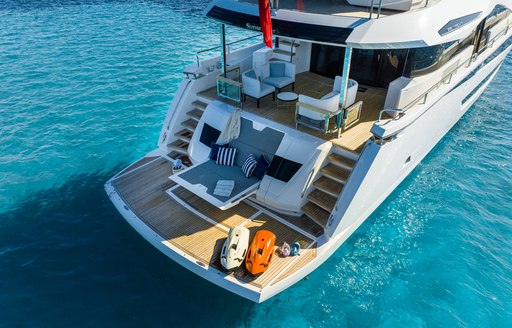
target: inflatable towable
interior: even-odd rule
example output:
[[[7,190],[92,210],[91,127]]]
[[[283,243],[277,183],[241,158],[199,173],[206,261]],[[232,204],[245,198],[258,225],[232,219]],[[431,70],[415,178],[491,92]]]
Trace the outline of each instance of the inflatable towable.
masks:
[[[245,258],[249,243],[249,231],[246,227],[237,226],[230,229],[228,236],[223,246],[221,254],[221,263],[224,268],[229,271],[238,268],[243,262]]]
[[[274,251],[274,247],[276,239],[275,234],[267,230],[261,230],[256,233],[250,246],[247,254],[246,261],[246,267],[249,272],[254,275],[262,273],[266,271],[271,262]]]

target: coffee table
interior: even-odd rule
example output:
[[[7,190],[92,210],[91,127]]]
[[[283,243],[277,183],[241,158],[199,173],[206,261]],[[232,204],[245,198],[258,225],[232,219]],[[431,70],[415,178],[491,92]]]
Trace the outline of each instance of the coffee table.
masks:
[[[282,92],[278,94],[277,95],[277,105],[278,109],[282,107],[289,109],[290,107],[294,107],[296,102],[298,99],[298,94],[297,94],[293,92]]]

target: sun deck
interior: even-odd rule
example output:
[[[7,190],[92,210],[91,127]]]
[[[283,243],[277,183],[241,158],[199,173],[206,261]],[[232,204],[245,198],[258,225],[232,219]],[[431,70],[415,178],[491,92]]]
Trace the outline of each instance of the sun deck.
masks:
[[[369,131],[378,118],[379,112],[383,109],[387,90],[380,88],[360,86],[357,94],[356,101],[363,101],[363,105],[359,122],[341,133],[341,137],[338,139],[336,134],[330,133],[325,134],[321,132],[303,126],[299,126],[299,130],[331,142],[336,145],[355,152],[360,152],[364,144],[373,134]],[[272,100],[272,96],[268,96],[260,100],[260,107],[257,109],[256,100],[248,97],[243,104],[243,109],[252,113],[279,123],[289,127],[295,128],[295,108],[278,108],[276,101]],[[297,73],[295,85],[295,92],[316,98],[319,98],[332,90],[333,80],[311,72]],[[211,88],[197,94],[201,97],[212,100],[227,101],[217,96],[215,88]],[[287,87],[281,91],[291,91],[291,87]],[[233,106],[240,106],[238,103],[230,102]],[[334,122],[334,118],[330,121]]]
[[[220,210],[195,195],[176,185],[168,177],[172,174],[171,163],[166,158],[158,157],[148,162],[143,159],[126,170],[113,180],[112,184],[120,197],[138,218],[170,244],[196,259],[197,265],[223,271],[220,262],[220,254],[222,246],[228,234],[229,229],[237,225],[242,225],[248,228],[252,238],[257,230],[266,229],[276,234],[277,244],[299,242],[302,248],[301,256],[281,258],[276,253],[268,270],[255,278],[247,272],[243,266],[228,275],[242,283],[248,283],[258,288],[264,288],[280,281],[295,272],[316,257],[316,240],[323,232],[321,228],[301,218],[279,216],[250,202],[244,202],[225,211]]]

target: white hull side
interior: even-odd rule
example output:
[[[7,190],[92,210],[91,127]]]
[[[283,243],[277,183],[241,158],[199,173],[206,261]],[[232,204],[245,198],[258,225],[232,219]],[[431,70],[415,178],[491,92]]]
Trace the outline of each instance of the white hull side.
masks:
[[[421,161],[459,120],[485,89],[497,72],[501,64],[512,47],[509,47],[490,62],[484,66],[469,79],[442,97],[411,124],[401,131],[395,139],[382,145],[369,141],[364,150],[333,213],[334,218],[342,217],[339,226],[335,218],[330,232],[334,236],[341,234],[351,233],[379,206]],[[471,92],[475,93],[463,105],[463,101]],[[480,83],[484,83],[479,88]]]

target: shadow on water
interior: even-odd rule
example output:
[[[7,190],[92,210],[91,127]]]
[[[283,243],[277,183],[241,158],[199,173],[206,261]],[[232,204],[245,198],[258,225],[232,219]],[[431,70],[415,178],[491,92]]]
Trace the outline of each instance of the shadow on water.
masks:
[[[62,187],[38,193],[27,199],[16,209],[0,214],[0,304],[3,314],[0,318],[0,325],[59,326],[99,324],[103,326],[113,326],[121,323],[136,326],[222,326],[243,325],[244,318],[255,305],[196,276],[172,261],[155,249],[132,229],[115,209],[103,189],[103,184],[116,170],[109,173],[84,174],[71,179]]]

